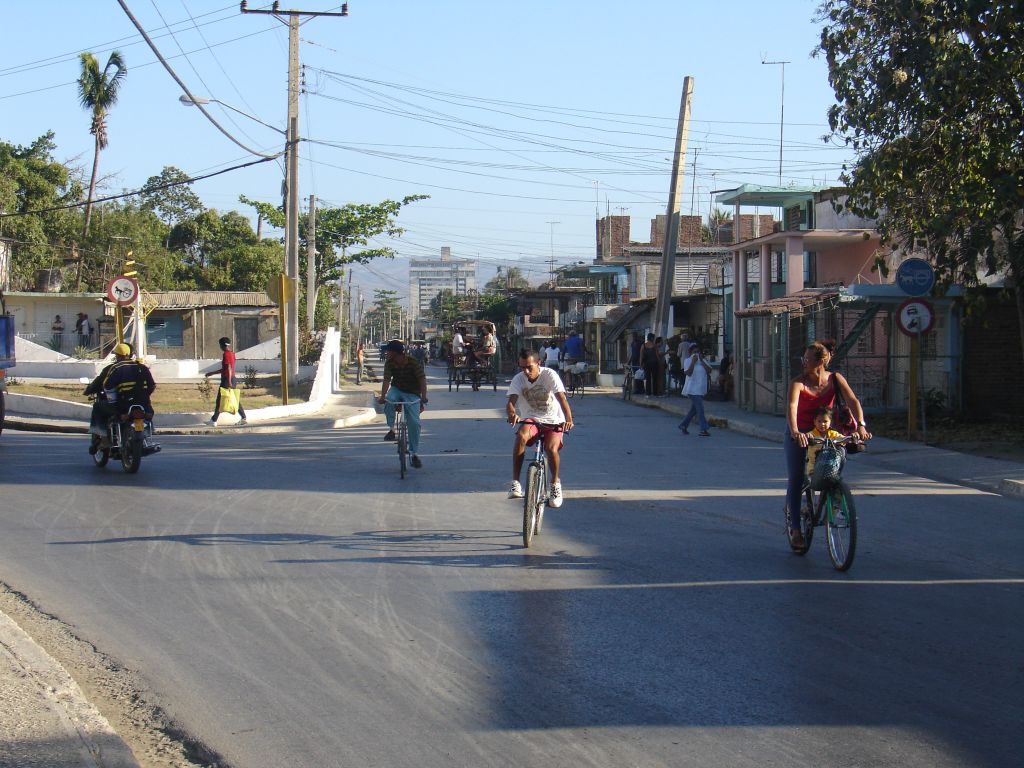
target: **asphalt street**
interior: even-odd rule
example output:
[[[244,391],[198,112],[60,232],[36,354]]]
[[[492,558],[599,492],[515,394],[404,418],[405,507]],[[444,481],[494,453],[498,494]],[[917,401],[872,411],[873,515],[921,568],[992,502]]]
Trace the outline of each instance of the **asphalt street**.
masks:
[[[672,415],[593,395],[573,403],[578,427],[567,439],[563,470],[566,504],[546,514],[544,531],[529,551],[521,548],[521,505],[506,499],[512,431],[502,419],[503,391],[448,393],[444,387],[432,390],[421,451],[425,466],[403,481],[382,424],[281,434],[169,435],[136,476],[91,466],[83,436],[4,432],[0,576],[113,658],[141,673],[170,716],[233,766],[737,766],[1004,766],[1018,763],[1024,712],[1021,675],[1024,520],[1019,501],[874,465],[869,452],[847,463],[861,522],[857,559],[850,573],[834,572],[821,539],[803,559],[789,554],[782,523],[783,464],[781,446],[725,430],[683,437]]]

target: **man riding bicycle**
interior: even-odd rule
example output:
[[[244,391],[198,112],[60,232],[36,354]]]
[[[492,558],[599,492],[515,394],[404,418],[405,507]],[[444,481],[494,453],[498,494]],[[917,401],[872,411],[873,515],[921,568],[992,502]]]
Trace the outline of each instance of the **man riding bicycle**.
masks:
[[[418,455],[419,440],[421,428],[420,416],[427,403],[427,384],[423,368],[419,361],[405,353],[405,346],[400,340],[391,340],[384,347],[386,355],[381,392],[376,402],[385,406],[385,414],[389,430],[384,439],[388,441],[395,441],[395,405],[401,403],[412,403],[418,400],[418,408],[405,408],[405,414],[409,437],[409,449],[412,454],[411,465],[415,468],[422,468],[422,463]]]
[[[508,498],[523,498],[523,492],[519,479],[527,446],[532,444],[538,439],[543,439],[551,468],[551,490],[548,503],[553,508],[561,507],[563,499],[560,478],[560,450],[562,446],[562,433],[571,430],[573,426],[573,418],[562,381],[554,370],[540,367],[538,353],[531,350],[521,350],[518,363],[521,371],[513,377],[509,389],[506,409],[508,422],[513,425],[527,418],[535,421],[519,426],[513,448],[513,478],[508,491]],[[516,409],[521,396],[523,400],[522,419]]]

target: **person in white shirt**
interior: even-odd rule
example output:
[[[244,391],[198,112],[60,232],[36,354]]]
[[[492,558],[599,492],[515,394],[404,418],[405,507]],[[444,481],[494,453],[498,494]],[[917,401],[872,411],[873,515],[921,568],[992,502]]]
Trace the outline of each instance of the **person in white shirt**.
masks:
[[[543,363],[545,367],[558,370],[559,366],[560,350],[553,340],[548,347],[543,349]]]
[[[535,420],[519,427],[513,448],[513,478],[508,491],[508,498],[522,498],[523,492],[519,480],[527,446],[537,439],[543,439],[551,469],[551,488],[548,504],[554,508],[560,507],[563,500],[560,478],[560,450],[563,444],[562,434],[573,428],[573,418],[561,378],[554,370],[540,366],[538,353],[532,350],[522,350],[518,361],[520,372],[514,376],[510,384],[506,409],[508,423],[514,425],[525,419]],[[522,418],[517,410],[517,406],[522,410]]]
[[[689,397],[691,401],[691,408],[687,415],[678,427],[684,435],[689,434],[688,429],[690,423],[696,417],[699,421],[701,430],[699,434],[703,437],[710,437],[709,426],[705,416],[703,401],[708,389],[711,367],[704,359],[698,344],[692,342],[689,349],[690,355],[684,365],[686,379],[682,394]]]
[[[465,340],[463,334],[463,329],[457,328],[453,336],[452,347],[453,351],[456,356],[461,356],[466,354],[465,346]]]

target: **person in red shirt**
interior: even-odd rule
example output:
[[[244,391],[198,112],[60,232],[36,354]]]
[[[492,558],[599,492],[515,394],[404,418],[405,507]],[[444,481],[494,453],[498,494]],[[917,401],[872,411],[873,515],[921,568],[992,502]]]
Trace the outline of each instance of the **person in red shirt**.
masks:
[[[220,374],[220,382],[219,387],[229,389],[237,389],[236,368],[236,357],[231,348],[231,340],[227,337],[223,337],[218,340],[223,353],[220,369],[205,374],[207,378],[214,375]],[[215,426],[221,410],[221,400],[219,388],[213,415],[208,423],[211,426]],[[238,414],[240,418],[239,426],[245,426],[247,421],[244,409],[239,399]]]
[[[791,547],[799,551],[805,542],[799,528],[799,514],[808,443],[807,433],[814,429],[814,416],[821,407],[833,408],[837,391],[852,412],[857,422],[857,437],[864,442],[872,438],[868,431],[862,407],[846,379],[841,374],[828,371],[832,356],[830,348],[818,340],[806,347],[802,359],[802,373],[790,381],[787,415],[787,428],[783,443],[787,467],[786,513]]]

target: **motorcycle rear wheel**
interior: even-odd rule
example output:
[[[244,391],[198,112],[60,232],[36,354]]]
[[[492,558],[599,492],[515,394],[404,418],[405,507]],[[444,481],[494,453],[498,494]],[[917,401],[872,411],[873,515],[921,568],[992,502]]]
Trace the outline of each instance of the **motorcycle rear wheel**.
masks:
[[[141,463],[143,448],[143,433],[135,432],[130,422],[122,426],[122,438],[120,456],[124,472],[130,474],[138,473]]]

